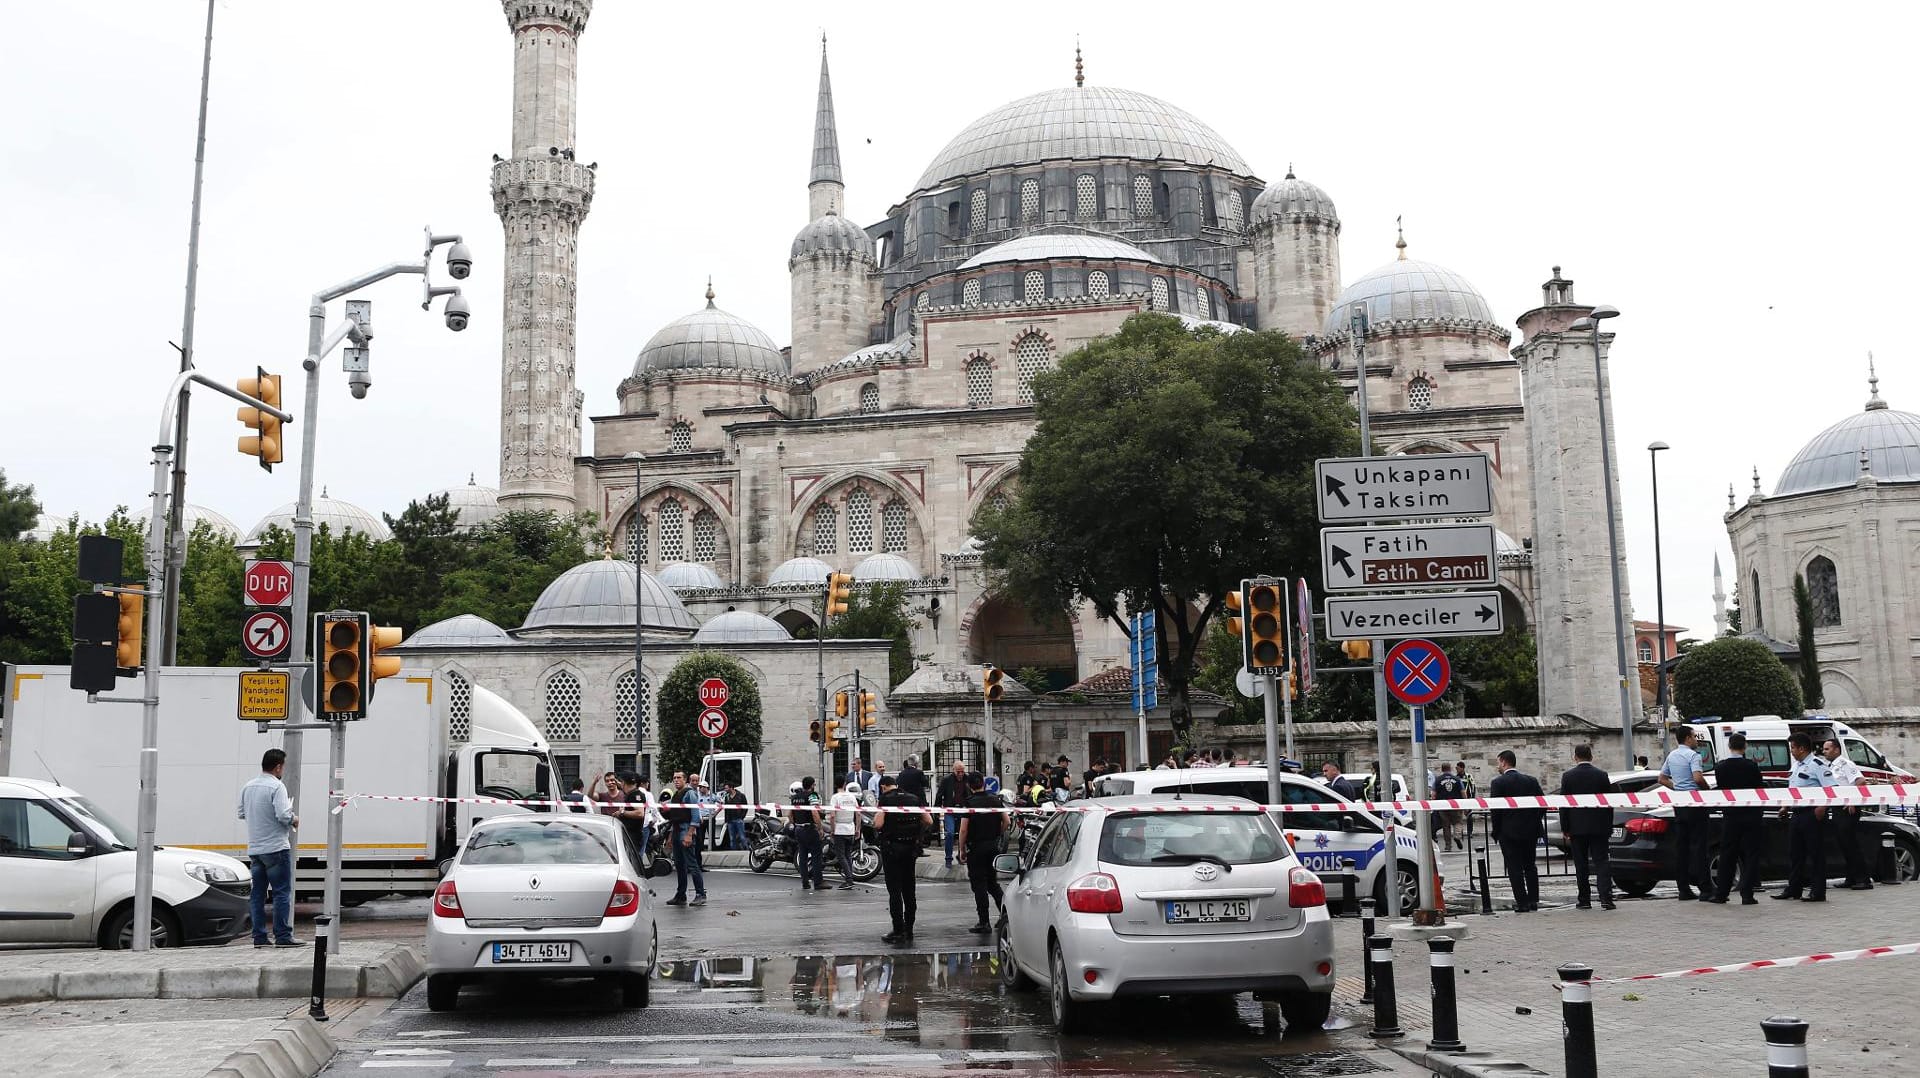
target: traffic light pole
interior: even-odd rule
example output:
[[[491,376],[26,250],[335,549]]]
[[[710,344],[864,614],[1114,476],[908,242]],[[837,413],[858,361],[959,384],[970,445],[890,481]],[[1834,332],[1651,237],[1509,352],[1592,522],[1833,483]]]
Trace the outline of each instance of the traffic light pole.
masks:
[[[1267,800],[1269,805],[1283,804],[1282,782],[1278,738],[1279,714],[1279,679],[1273,672],[1262,673],[1265,749],[1268,778]],[[1287,736],[1291,738],[1290,725]]]
[[[339,930],[341,913],[341,879],[343,863],[343,843],[344,813],[333,812],[329,803],[327,814],[327,868],[324,887],[324,911],[335,930],[328,935],[326,944],[329,955],[339,955],[341,934]],[[340,789],[345,790],[345,722],[335,721],[331,725],[328,775],[331,783]],[[296,845],[295,864],[298,859]],[[315,684],[319,683],[316,671]]]

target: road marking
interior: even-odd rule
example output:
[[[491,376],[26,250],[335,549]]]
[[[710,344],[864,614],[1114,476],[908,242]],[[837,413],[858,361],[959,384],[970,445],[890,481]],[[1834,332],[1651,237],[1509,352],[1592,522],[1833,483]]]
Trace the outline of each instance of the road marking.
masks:
[[[404,1037],[438,1037],[459,1036],[464,1031],[454,1030],[425,1030],[417,1031],[398,1032],[395,1036]]]
[[[735,1056],[731,1061],[734,1066],[783,1066],[816,1065],[823,1063],[823,1057],[816,1055],[794,1055],[792,1056]]]
[[[1043,1060],[1055,1058],[1052,1053],[1033,1051],[988,1051],[977,1050],[968,1052],[969,1061],[989,1062],[1002,1061]]]
[[[877,1035],[884,1035],[893,1030],[918,1028],[910,1021],[872,1024],[831,1031],[776,1033],[763,1032],[620,1035],[583,1035],[542,1037],[540,1042],[554,1046],[613,1044],[658,1044],[682,1042],[705,1043],[739,1041],[763,1042],[785,1040],[870,1040]],[[527,1039],[520,1037],[474,1037],[462,1042],[464,1048],[524,1045]],[[994,1032],[1001,1033],[1032,1030],[1000,1026]],[[369,1045],[355,1045],[360,1048],[373,1047],[392,1042],[376,1042]],[[397,1046],[405,1046],[405,1042],[398,1042]]]
[[[746,993],[761,994],[765,990],[759,987],[742,986],[738,987],[703,987],[698,990],[703,993]]]
[[[614,1058],[609,1060],[609,1066],[697,1066],[701,1061],[699,1057],[643,1057],[641,1058]]]
[[[489,1067],[572,1067],[582,1060],[571,1058],[510,1058],[508,1059],[489,1059],[485,1065]]]
[[[382,1049],[375,1052],[375,1056],[439,1056],[449,1054],[449,1050],[421,1048],[406,1048],[402,1049]]]
[[[850,1057],[852,1062],[858,1064],[879,1064],[883,1065],[907,1063],[943,1063],[946,1059],[938,1053],[901,1053],[899,1054],[857,1054]]]
[[[379,1059],[362,1061],[360,1068],[400,1068],[443,1067],[450,1066],[454,1060],[450,1058],[437,1058],[433,1059]]]

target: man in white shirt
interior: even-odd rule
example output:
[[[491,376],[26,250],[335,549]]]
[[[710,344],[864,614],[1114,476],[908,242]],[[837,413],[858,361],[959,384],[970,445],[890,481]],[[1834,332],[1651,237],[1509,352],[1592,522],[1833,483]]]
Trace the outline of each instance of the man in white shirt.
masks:
[[[273,930],[272,946],[297,947],[303,944],[292,936],[292,887],[293,867],[292,834],[299,823],[282,780],[287,755],[277,747],[264,752],[261,772],[241,790],[236,817],[247,822],[247,852],[251,873],[250,914],[254,947],[269,947],[269,927]],[[272,920],[268,920],[268,896],[271,900]]]
[[[1847,878],[1844,886],[1852,890],[1870,890],[1873,886],[1859,842],[1858,827],[1863,807],[1859,805],[1839,805],[1831,808],[1828,814],[1828,823],[1832,841],[1838,844],[1845,859]],[[1857,787],[1867,784],[1857,764],[1847,757],[1838,739],[1830,738],[1824,742],[1823,751],[1834,786]]]
[[[862,802],[857,783],[849,782],[842,790],[834,795],[830,804],[833,849],[843,875],[842,889],[852,889],[854,885],[852,861],[860,830],[860,810]]]

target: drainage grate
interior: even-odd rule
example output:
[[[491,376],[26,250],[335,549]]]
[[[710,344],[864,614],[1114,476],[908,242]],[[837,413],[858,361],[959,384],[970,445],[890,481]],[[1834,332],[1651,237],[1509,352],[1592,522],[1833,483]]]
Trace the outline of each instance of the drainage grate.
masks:
[[[1314,1052],[1282,1057],[1269,1057],[1264,1060],[1279,1078],[1329,1078],[1387,1072],[1389,1068],[1360,1055],[1347,1052]]]

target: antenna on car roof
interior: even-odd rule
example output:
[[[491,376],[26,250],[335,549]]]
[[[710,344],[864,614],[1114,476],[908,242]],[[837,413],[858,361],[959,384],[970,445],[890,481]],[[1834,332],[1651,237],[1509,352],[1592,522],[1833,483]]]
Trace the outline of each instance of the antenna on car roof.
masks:
[[[64,786],[64,785],[46,762],[39,752],[35,749],[35,754],[36,758],[52,779],[55,785]]]

